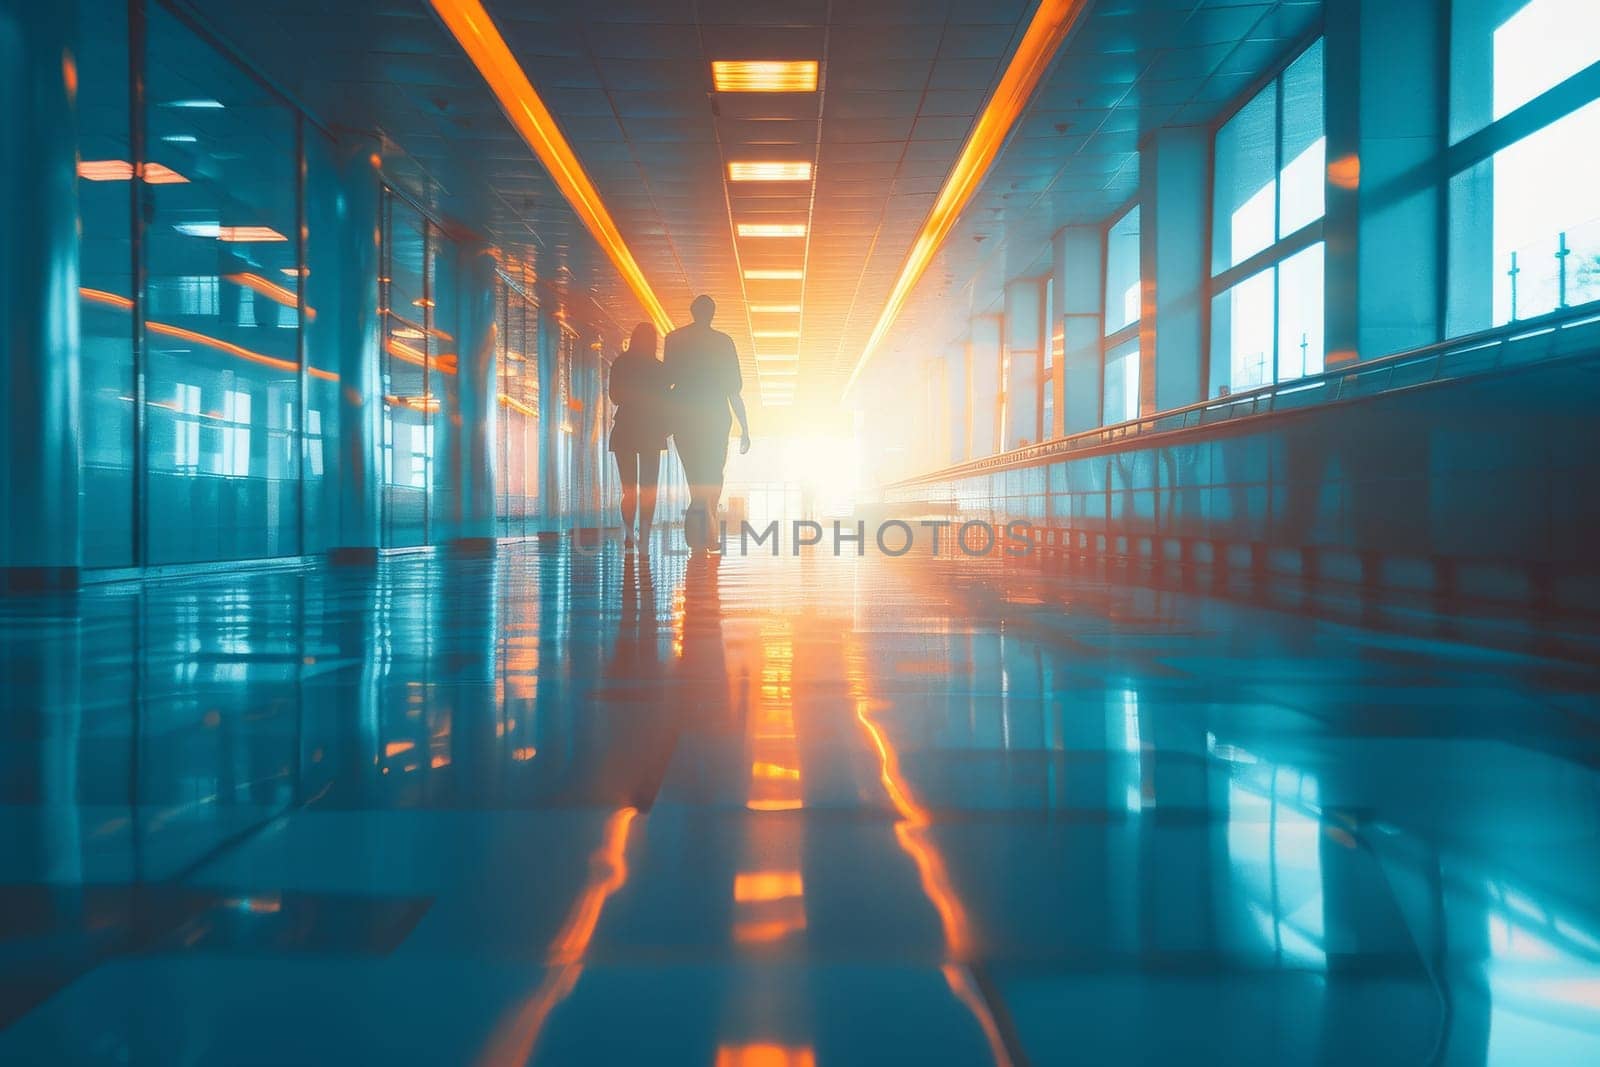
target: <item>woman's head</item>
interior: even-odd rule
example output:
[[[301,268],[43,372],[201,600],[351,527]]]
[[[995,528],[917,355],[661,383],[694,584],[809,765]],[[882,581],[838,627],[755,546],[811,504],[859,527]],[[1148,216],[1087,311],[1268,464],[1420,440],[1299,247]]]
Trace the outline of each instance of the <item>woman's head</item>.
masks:
[[[634,354],[643,355],[653,359],[655,357],[658,335],[653,325],[648,322],[641,322],[632,330],[627,351]]]

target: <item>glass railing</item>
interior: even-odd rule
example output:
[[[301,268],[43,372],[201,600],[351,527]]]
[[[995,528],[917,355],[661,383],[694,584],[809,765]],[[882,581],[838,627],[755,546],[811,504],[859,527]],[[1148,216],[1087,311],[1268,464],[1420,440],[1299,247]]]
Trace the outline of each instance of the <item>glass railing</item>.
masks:
[[[1497,254],[1494,299],[1495,322],[1523,322],[1532,316],[1576,306],[1600,299],[1600,217],[1534,242]]]
[[[1556,312],[1367,361],[1343,364],[1318,374],[1218,397],[952,466],[883,486],[883,492],[947,482],[980,473],[1032,466],[1080,451],[1314,405],[1354,399],[1435,382],[1459,379],[1511,367],[1585,354],[1600,349],[1600,302]]]

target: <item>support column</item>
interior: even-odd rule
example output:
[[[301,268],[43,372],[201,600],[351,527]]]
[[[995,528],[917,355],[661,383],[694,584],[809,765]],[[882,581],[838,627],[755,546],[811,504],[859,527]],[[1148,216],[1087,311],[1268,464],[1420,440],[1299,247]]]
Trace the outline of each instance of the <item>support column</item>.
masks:
[[[1068,226],[1057,232],[1052,241],[1056,312],[1062,319],[1064,343],[1057,407],[1062,414],[1062,433],[1068,435],[1100,426],[1103,397],[1103,281],[1104,259],[1102,231],[1096,226]]]
[[[977,315],[971,321],[968,348],[968,363],[970,380],[969,458],[979,458],[996,453],[1000,439],[1000,413],[1002,318],[999,314]]]
[[[1140,260],[1143,289],[1140,338],[1140,412],[1145,415],[1199,401],[1206,397],[1209,311],[1206,296],[1209,278],[1210,201],[1211,132],[1204,127],[1174,127],[1157,130],[1142,147]]]
[[[381,183],[376,142],[361,137],[337,146],[335,262],[326,265],[312,262],[306,278],[309,303],[323,311],[307,328],[332,334],[339,376],[339,528],[331,557],[338,562],[374,562],[383,539],[381,526],[383,479],[381,447],[383,404],[380,367],[381,322],[380,315]],[[318,352],[322,346],[314,342],[307,349]]]
[[[0,447],[0,499],[6,500],[6,517],[0,524],[0,590],[76,588],[82,561],[80,514],[81,446],[79,432],[80,324],[76,117],[76,5],[68,0],[46,3],[0,0],[0,171],[0,199],[8,214],[0,234],[0,384],[5,438]]]
[[[1432,164],[1440,157],[1447,104],[1444,49],[1446,5],[1439,0],[1399,4],[1369,0],[1328,0],[1324,45],[1328,175],[1326,224],[1326,366],[1370,358],[1434,342],[1443,336],[1441,296],[1445,260],[1439,225],[1444,190]],[[1470,328],[1488,326],[1487,316]],[[1480,306],[1489,307],[1486,288]]]
[[[539,480],[539,500],[543,529],[553,531],[562,528],[562,510],[567,504],[561,473],[565,468],[569,435],[562,430],[566,417],[566,398],[561,387],[561,327],[552,310],[541,307],[537,312],[537,323],[540,429],[541,439]]]
[[[454,329],[458,368],[451,396],[455,405],[441,409],[441,453],[444,471],[439,540],[473,551],[492,551],[495,542],[494,435],[497,414],[495,288],[495,264],[486,244],[464,239],[453,243]]]
[[[1044,337],[1043,283],[1035,277],[1009,281],[1004,290],[1003,317],[1004,343],[1009,366],[1007,389],[1007,418],[1002,437],[1002,451],[1041,441],[1039,387]]]

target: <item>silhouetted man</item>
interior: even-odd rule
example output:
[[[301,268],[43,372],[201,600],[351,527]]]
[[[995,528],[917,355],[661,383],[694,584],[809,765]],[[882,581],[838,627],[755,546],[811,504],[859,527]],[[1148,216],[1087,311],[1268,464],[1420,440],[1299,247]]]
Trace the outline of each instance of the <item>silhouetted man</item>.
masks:
[[[685,518],[687,540],[692,548],[708,548],[711,530],[720,502],[731,426],[730,409],[741,425],[740,454],[750,451],[748,423],[742,396],[742,375],[734,343],[729,336],[711,327],[716,305],[710,296],[700,295],[690,304],[693,323],[667,334],[664,346],[665,375],[671,389],[674,441],[690,487],[690,506]]]

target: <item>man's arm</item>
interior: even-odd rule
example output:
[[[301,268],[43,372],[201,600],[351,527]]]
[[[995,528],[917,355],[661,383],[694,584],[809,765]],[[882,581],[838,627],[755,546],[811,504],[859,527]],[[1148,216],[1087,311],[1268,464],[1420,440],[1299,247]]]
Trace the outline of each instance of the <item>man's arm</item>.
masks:
[[[740,455],[745,454],[749,452],[751,445],[745,404],[740,393],[734,393],[729,398],[732,409],[740,427],[741,432],[740,443]]]
[[[740,455],[748,454],[751,446],[746,408],[742,396],[742,372],[735,347],[730,339],[727,346],[727,355],[731,362],[733,387],[729,394],[729,402],[740,427]]]

